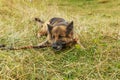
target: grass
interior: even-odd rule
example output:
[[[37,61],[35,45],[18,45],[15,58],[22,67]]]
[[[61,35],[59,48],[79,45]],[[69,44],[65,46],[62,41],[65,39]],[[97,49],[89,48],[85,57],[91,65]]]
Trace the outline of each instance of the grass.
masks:
[[[43,39],[45,38],[39,38],[41,39],[36,38],[36,33],[38,29],[38,27],[34,21],[34,17],[38,17],[42,19],[43,20],[47,20],[53,17],[60,17],[64,18],[68,21],[74,20],[74,29],[75,33],[79,35],[79,38],[82,44],[85,48],[85,50],[82,49],[78,46],[77,45],[69,49],[63,51],[57,52],[56,52],[50,48],[41,49],[37,50],[33,49],[29,50],[7,51],[4,51],[0,50],[0,79],[3,80],[119,80],[120,78],[120,13],[119,15],[120,9],[120,1],[118,0],[8,0],[10,1],[4,0],[0,0],[0,43],[3,44],[3,43],[8,45],[9,46],[18,46],[31,45],[35,45],[45,40]]]

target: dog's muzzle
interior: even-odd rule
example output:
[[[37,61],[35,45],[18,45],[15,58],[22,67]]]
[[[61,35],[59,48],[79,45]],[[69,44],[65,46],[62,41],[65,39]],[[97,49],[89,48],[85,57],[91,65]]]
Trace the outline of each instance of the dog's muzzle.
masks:
[[[66,46],[66,43],[64,42],[57,42],[52,44],[52,48],[58,51],[62,49]]]

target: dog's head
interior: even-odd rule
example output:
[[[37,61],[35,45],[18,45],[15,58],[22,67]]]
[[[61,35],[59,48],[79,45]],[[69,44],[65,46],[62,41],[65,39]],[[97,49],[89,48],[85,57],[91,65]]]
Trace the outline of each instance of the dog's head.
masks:
[[[47,25],[48,27],[48,33],[50,37],[50,40],[52,41],[50,41],[52,45],[52,48],[56,50],[60,50],[64,48],[69,45],[69,42],[73,40],[73,21],[72,21],[67,25],[62,25],[54,26],[49,24]]]

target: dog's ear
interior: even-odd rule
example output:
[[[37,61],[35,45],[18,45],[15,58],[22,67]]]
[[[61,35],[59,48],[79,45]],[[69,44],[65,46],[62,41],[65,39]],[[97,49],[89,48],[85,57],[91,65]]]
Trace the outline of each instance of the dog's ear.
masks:
[[[69,34],[73,29],[73,21],[71,21],[68,25],[66,29],[66,34]]]
[[[47,23],[48,29],[48,31],[50,34],[53,27],[52,25],[48,24]]]
[[[35,18],[35,22],[36,21],[42,24],[45,22],[39,19],[40,18]]]

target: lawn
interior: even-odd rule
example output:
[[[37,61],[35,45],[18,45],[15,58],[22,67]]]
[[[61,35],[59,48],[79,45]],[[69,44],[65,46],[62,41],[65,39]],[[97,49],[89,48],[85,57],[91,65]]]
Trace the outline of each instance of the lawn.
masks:
[[[38,25],[35,23],[34,18],[37,17],[45,21],[50,19],[54,17],[59,17],[63,18],[68,21],[74,21],[74,31],[79,37],[81,43],[86,49],[82,49],[78,44],[68,49],[61,51],[57,52],[50,48],[39,49],[19,50],[12,51],[8,50],[0,50],[0,80],[120,80],[120,0],[0,0],[0,44],[6,44],[7,47],[14,46],[18,47],[28,45],[35,45],[45,40],[45,37],[39,38],[39,40],[36,36],[37,30],[39,29]]]

